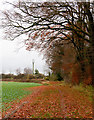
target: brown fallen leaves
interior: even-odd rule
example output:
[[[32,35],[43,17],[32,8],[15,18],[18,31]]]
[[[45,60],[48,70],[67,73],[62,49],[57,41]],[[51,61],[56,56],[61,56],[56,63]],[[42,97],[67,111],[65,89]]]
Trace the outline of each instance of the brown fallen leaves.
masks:
[[[29,101],[25,104],[12,115],[11,114],[10,118],[92,118],[92,103],[85,94],[74,89],[66,85],[66,86],[60,84],[60,82],[50,82],[50,85],[45,86],[41,86],[30,88],[27,89],[34,92],[33,93],[22,99],[17,102],[12,103],[11,108],[4,112],[3,113],[3,119],[5,115],[12,112],[12,111],[16,109],[16,107],[22,104],[23,102],[27,101]]]

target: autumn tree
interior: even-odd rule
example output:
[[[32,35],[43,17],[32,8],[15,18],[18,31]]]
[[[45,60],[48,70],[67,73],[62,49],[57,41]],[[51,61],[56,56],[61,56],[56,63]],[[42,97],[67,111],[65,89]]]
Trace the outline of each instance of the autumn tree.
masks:
[[[52,71],[52,74],[55,74],[57,78],[57,80],[61,81],[62,79],[63,81],[63,71],[62,67],[63,61],[64,50],[64,46],[62,45],[63,46],[59,45],[59,44],[57,41],[56,43],[52,45],[52,47],[48,49],[45,55],[46,59],[46,61],[49,67]]]
[[[88,55],[90,59],[90,62],[92,74],[92,85],[94,85],[94,53],[93,55],[94,47],[94,22],[93,13],[94,15],[93,8],[93,3],[87,2],[74,2],[76,3],[70,2],[52,2],[54,3],[49,2],[35,3],[30,1],[28,2],[20,1],[16,4],[10,4],[12,5],[14,9],[11,13],[11,11],[4,11],[5,19],[4,21],[3,19],[3,25],[1,26],[5,27],[5,33],[7,33],[7,37],[14,39],[24,34],[25,34],[29,37],[25,40],[25,45],[27,46],[27,50],[29,50],[32,48],[43,50],[47,51],[50,47],[52,47],[55,42],[58,41],[61,46],[64,42],[73,44],[73,46],[77,54],[77,59],[81,58],[80,59],[80,60],[85,57],[81,57],[85,45],[85,47],[87,46],[90,48],[89,51]],[[77,41],[75,38],[76,35]],[[70,36],[68,35],[69,33],[70,35]],[[86,41],[86,46],[85,44]]]

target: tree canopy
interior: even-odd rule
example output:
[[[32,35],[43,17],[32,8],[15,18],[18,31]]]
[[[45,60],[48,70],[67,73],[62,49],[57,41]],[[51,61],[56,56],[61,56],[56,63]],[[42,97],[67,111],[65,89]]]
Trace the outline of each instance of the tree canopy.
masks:
[[[69,45],[74,49],[76,53],[75,58],[75,62],[79,62],[81,66],[82,73],[86,72],[85,71],[85,62],[83,61],[89,61],[87,62],[91,65],[92,77],[92,84],[94,84],[94,61],[94,53],[93,55],[94,47],[94,3],[92,2],[44,2],[38,3],[30,1],[29,2],[21,1],[21,0],[15,4],[10,3],[13,7],[13,11],[4,11],[4,17],[2,26],[5,28],[5,32],[8,38],[10,39],[14,39],[24,34],[26,34],[28,38],[24,40],[24,42],[27,48],[27,50],[31,50],[31,48],[32,48],[43,50],[47,52],[49,50],[54,57],[54,53],[52,51],[57,49],[57,44],[60,46],[67,47],[65,46]],[[49,61],[53,60],[53,59],[49,57],[48,59]],[[49,54],[48,56],[53,56]]]

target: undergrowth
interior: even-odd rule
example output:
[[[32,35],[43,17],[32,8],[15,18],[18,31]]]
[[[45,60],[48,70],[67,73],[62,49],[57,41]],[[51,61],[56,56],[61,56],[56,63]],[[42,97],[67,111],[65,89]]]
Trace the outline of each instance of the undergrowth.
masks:
[[[81,92],[86,95],[89,99],[90,100],[92,101],[93,100],[92,97],[94,90],[94,88],[90,85],[83,86],[85,85],[81,83],[82,84],[77,85],[73,85],[72,88],[79,91],[80,92]],[[71,86],[71,85],[70,84],[70,86]]]

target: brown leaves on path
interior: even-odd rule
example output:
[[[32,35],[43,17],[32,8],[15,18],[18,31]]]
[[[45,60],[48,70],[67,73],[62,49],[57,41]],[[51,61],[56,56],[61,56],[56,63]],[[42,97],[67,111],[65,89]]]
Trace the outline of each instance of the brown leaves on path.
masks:
[[[66,112],[65,115],[65,117],[74,118],[92,118],[92,113],[93,115],[92,110],[92,102],[93,101],[89,100],[89,96],[88,95],[84,93],[69,87],[70,86],[64,86],[66,87],[62,86],[64,87],[58,87],[58,89],[60,89],[62,91],[64,104]]]
[[[72,117],[77,118],[91,118],[92,116],[92,102],[88,100],[88,97],[82,93],[81,93],[78,91],[73,89],[66,85],[61,85],[60,82],[50,82],[50,85],[45,86],[41,86],[29,88],[26,88],[31,91],[32,91],[32,94],[30,94],[26,97],[22,99],[17,102],[15,101],[11,106],[10,110],[9,108],[6,112],[3,112],[3,118],[6,114],[10,113],[23,103],[26,101],[28,102],[26,103],[20,108],[12,115],[11,114],[10,118],[63,118],[67,117],[72,118]]]

